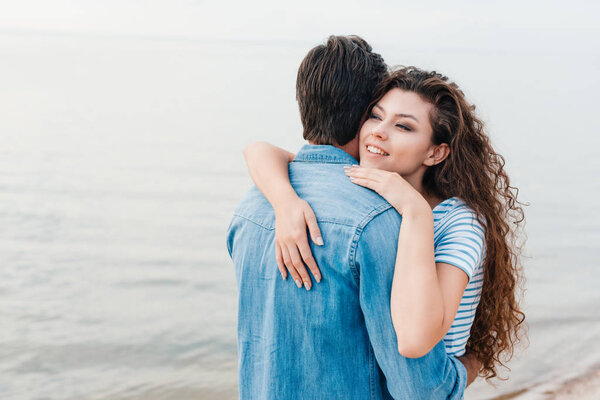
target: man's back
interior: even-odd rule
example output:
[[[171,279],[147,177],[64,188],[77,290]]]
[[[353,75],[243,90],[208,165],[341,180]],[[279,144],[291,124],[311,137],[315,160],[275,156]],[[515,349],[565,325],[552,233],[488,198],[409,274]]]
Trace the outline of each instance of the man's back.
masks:
[[[239,387],[241,399],[372,399],[393,398],[460,398],[465,385],[464,368],[453,358],[447,357],[442,342],[426,357],[410,360],[398,354],[389,308],[389,299],[401,218],[389,204],[375,193],[351,183],[344,174],[343,167],[357,162],[347,154],[331,146],[304,146],[290,166],[290,180],[298,195],[309,203],[315,212],[325,242],[324,246],[311,248],[324,278],[309,291],[296,287],[291,279],[282,281],[275,260],[274,237],[275,222],[272,208],[257,189],[251,190],[236,211],[229,230],[228,247],[235,263],[239,292],[238,340],[240,363]]]

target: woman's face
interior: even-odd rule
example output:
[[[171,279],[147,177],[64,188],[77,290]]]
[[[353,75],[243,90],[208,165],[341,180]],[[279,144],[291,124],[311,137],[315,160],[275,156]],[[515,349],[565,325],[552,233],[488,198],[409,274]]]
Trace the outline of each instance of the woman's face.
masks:
[[[420,181],[427,167],[433,164],[433,155],[435,146],[432,142],[432,128],[428,117],[434,105],[424,101],[418,94],[395,88],[385,94],[382,98],[373,108],[360,130],[359,153],[361,166],[376,168],[396,172],[413,184]]]

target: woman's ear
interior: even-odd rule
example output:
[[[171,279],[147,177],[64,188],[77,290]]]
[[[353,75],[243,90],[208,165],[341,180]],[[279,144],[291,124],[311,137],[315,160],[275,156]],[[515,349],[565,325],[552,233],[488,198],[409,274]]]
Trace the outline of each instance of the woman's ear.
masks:
[[[449,147],[447,143],[441,143],[443,144],[433,146],[424,162],[425,165],[430,166],[436,165],[440,163],[445,160],[448,156],[450,152]]]

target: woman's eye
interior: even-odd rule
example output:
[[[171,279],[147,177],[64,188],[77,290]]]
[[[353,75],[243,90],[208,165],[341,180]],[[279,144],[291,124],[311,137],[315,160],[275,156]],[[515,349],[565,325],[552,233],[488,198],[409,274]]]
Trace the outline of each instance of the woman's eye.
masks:
[[[381,119],[377,114],[371,113],[369,117],[371,119],[375,119],[379,120]]]
[[[400,124],[396,124],[396,127],[398,127],[402,129],[407,131],[411,131],[411,128],[405,125]]]

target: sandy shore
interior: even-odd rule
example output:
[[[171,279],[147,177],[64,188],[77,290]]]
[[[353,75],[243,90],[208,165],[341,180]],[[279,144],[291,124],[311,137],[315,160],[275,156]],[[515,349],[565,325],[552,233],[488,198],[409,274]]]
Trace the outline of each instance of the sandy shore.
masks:
[[[585,375],[569,381],[558,389],[548,393],[548,400],[596,400],[600,399],[600,369],[597,369]]]
[[[527,388],[523,388],[513,392],[490,398],[490,400],[600,400],[600,366],[594,368],[585,374],[561,383],[546,382],[546,383]]]

